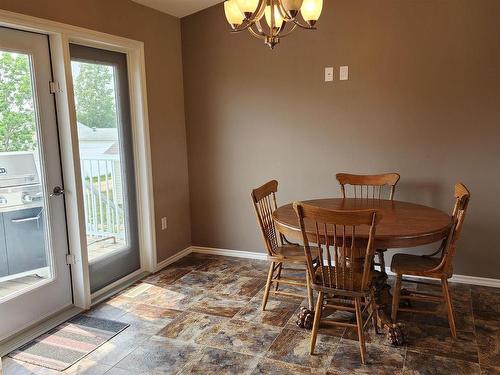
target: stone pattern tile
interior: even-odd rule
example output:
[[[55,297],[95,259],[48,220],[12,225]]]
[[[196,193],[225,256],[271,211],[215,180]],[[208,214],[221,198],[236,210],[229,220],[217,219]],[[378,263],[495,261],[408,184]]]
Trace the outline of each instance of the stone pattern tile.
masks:
[[[426,354],[408,350],[406,357],[404,374],[421,375],[433,375],[437,374],[450,375],[480,375],[480,367],[478,363],[469,362],[445,357]]]
[[[400,374],[403,370],[403,364],[405,357],[405,351],[385,345],[369,344],[366,345],[367,353],[367,364],[363,365],[360,361],[359,347],[357,343],[350,340],[345,340],[343,338],[333,358],[328,372],[332,374]]]
[[[208,374],[268,374],[285,375],[394,374],[398,375],[455,374],[500,374],[500,289],[459,284],[450,284],[458,331],[458,339],[451,338],[445,311],[442,307],[426,306],[414,306],[421,308],[435,308],[442,316],[401,313],[398,318],[404,325],[409,338],[406,346],[395,348],[388,343],[384,335],[377,335],[373,329],[366,330],[365,338],[367,345],[367,365],[361,365],[356,329],[321,325],[314,356],[309,355],[310,332],[295,326],[296,315],[301,306],[307,306],[307,299],[271,295],[266,310],[261,311],[261,302],[269,263],[261,261],[197,254],[190,254],[159,272],[144,279],[85,313],[89,315],[130,323],[129,327],[67,370],[63,374],[113,375]],[[9,359],[3,358],[3,375],[56,375],[60,372]],[[406,288],[429,292],[433,287],[407,283]],[[345,312],[335,312],[335,318],[353,322],[353,315]]]

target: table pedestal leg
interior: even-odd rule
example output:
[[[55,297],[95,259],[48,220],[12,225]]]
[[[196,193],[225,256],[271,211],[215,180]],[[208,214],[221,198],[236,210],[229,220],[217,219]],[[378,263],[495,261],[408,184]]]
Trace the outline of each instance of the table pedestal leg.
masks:
[[[301,307],[298,314],[297,315],[296,325],[301,328],[305,329],[310,330],[312,329],[314,316],[314,311],[311,310],[305,307]]]

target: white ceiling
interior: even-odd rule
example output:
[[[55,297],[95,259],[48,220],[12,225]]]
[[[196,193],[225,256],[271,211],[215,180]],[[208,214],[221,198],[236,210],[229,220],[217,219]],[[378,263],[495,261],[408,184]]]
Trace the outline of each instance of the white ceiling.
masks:
[[[141,4],[178,17],[183,17],[209,7],[218,3],[223,0],[131,0]]]

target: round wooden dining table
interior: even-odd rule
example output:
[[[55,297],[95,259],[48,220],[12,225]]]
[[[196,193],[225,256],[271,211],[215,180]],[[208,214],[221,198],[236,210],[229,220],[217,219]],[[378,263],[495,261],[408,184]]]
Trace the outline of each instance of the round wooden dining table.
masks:
[[[422,205],[407,202],[376,199],[332,198],[303,201],[301,202],[327,209],[338,210],[350,210],[373,209],[378,210],[382,218],[376,229],[375,247],[380,249],[397,248],[409,248],[436,242],[444,238],[450,229],[451,221],[451,216],[440,210]],[[301,235],[297,217],[292,204],[287,204],[274,211],[273,216],[277,229],[288,237],[294,237],[301,240]],[[368,228],[359,228],[358,238],[368,237]],[[306,222],[306,231],[315,237],[315,228]]]
[[[301,202],[327,209],[338,210],[351,210],[376,209],[382,217],[376,229],[375,240],[375,248],[383,249],[410,248],[433,243],[442,240],[447,236],[452,223],[451,216],[440,210],[422,205],[407,202],[378,199],[352,198],[332,198],[303,201]],[[389,341],[395,345],[402,344],[405,340],[401,326],[392,321],[390,317],[390,310],[392,297],[390,293],[390,287],[387,282],[388,278],[384,270],[374,271],[373,284],[376,290],[379,328],[385,329]],[[300,241],[302,237],[296,214],[291,203],[274,210],[273,217],[277,230],[289,239],[293,238]],[[316,237],[315,225],[306,221],[305,225],[306,233],[313,241]],[[368,228],[360,228],[356,231],[358,239],[368,238]]]

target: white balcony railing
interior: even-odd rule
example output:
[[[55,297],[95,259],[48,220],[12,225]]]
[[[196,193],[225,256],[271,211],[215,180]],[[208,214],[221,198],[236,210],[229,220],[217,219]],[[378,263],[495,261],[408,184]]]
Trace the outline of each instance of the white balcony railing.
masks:
[[[101,159],[81,158],[82,181],[84,188],[84,202],[87,236],[91,241],[98,241],[109,238],[118,239],[124,239],[125,235],[124,213],[123,206],[123,193],[120,162],[117,158]]]

